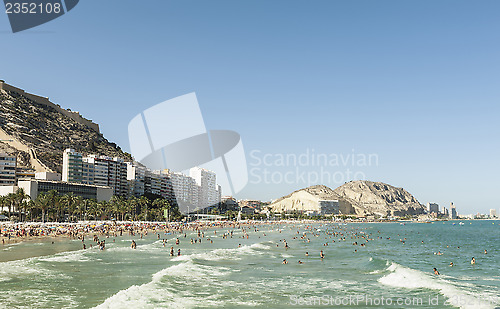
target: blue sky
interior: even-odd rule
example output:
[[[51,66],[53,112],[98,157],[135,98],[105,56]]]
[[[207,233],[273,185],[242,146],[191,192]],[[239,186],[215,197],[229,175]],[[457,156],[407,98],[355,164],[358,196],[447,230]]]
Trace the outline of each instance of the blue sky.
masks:
[[[367,179],[404,187],[422,203],[435,202],[446,207],[452,200],[460,213],[486,212],[491,208],[500,208],[500,202],[496,197],[500,183],[500,150],[498,121],[500,113],[500,1],[166,1],[82,0],[75,9],[60,18],[28,31],[12,34],[6,14],[0,14],[0,78],[14,85],[44,96],[99,123],[105,136],[128,150],[127,124],[136,114],[153,105],[174,97],[196,91],[208,129],[228,129],[240,132],[247,154],[256,149],[262,154],[300,154],[312,149],[317,153],[344,155],[352,153],[378,155],[377,166],[354,166],[354,170],[363,173]],[[243,198],[273,199],[307,185],[303,183],[250,183],[237,197]],[[270,173],[294,172],[295,166],[266,166]],[[348,167],[325,166],[328,173],[345,173]],[[333,188],[342,183],[324,183]],[[309,171],[320,172],[316,166]]]

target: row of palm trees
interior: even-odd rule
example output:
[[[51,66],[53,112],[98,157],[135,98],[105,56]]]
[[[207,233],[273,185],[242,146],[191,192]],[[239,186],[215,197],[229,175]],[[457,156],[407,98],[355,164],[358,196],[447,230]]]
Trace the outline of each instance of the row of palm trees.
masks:
[[[9,219],[19,221],[55,221],[59,222],[85,220],[105,220],[109,219],[122,220],[132,220],[136,221],[140,220],[149,221],[180,220],[182,216],[177,206],[172,206],[166,199],[158,198],[151,200],[144,196],[139,198],[133,197],[127,199],[122,197],[113,196],[109,202],[105,201],[98,201],[90,199],[85,199],[72,193],[61,195],[54,190],[39,194],[36,199],[32,200],[21,187],[15,192],[4,196],[0,196],[0,206],[7,210],[7,215]],[[163,217],[166,212],[168,214],[168,218]]]

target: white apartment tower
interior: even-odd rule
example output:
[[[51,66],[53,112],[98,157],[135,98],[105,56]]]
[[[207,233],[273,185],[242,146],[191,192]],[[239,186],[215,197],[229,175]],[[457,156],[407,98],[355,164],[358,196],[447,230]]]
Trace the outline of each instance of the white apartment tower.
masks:
[[[194,179],[197,185],[200,187],[198,197],[199,195],[198,207],[203,209],[204,208],[216,205],[220,202],[220,195],[218,191],[219,187],[217,186],[216,179],[216,174],[213,172],[199,167],[195,167],[190,169],[190,177]]]
[[[81,183],[82,181],[83,164],[82,155],[73,149],[66,149],[63,153],[63,158],[62,179],[64,182]]]

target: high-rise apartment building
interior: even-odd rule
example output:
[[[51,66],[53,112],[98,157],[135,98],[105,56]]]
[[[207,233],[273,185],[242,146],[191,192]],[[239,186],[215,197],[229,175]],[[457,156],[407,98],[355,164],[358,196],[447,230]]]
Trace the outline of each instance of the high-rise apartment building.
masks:
[[[439,212],[439,205],[436,203],[428,203],[428,210],[429,214],[435,213],[438,214]]]
[[[63,154],[63,167],[62,180],[66,182],[70,182],[101,186],[110,186],[113,190],[113,195],[120,196],[128,196],[127,165],[122,159],[103,156],[90,155],[85,157],[72,149],[66,149]]]
[[[73,149],[66,149],[63,153],[63,161],[62,176],[62,180],[65,182],[82,183],[83,162],[82,158],[82,154],[78,153]]]
[[[16,183],[16,168],[17,162],[16,157],[17,156],[4,153],[0,153],[0,185],[15,185]]]
[[[452,219],[457,219],[458,216],[457,213],[455,205],[454,205],[452,201],[450,204],[449,218]]]
[[[198,197],[199,195],[198,208],[204,208],[209,207],[217,205],[220,201],[219,187],[216,182],[216,174],[213,172],[199,167],[195,167],[190,169],[190,177],[192,177],[200,188]]]

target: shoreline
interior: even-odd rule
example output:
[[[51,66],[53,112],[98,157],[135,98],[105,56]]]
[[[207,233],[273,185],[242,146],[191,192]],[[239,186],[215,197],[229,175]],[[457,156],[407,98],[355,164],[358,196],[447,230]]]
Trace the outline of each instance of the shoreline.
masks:
[[[308,224],[319,223],[348,224],[375,223],[379,224],[384,223],[425,223],[430,224],[438,222],[481,221],[500,221],[500,219],[455,219],[450,220],[415,221],[409,220],[387,221],[360,221],[302,220],[287,220],[265,221],[252,220],[236,221],[208,221],[176,222],[142,221],[80,221],[76,223],[40,222],[25,222],[21,223],[5,222],[0,223],[0,237],[2,240],[2,246],[10,246],[22,242],[43,242],[47,239],[59,239],[63,238],[72,239],[84,239],[90,236],[96,235],[115,236],[125,233],[131,235],[138,233],[142,234],[162,232],[178,232],[182,233],[183,230],[195,230],[209,228],[218,228],[242,226],[257,225]]]

